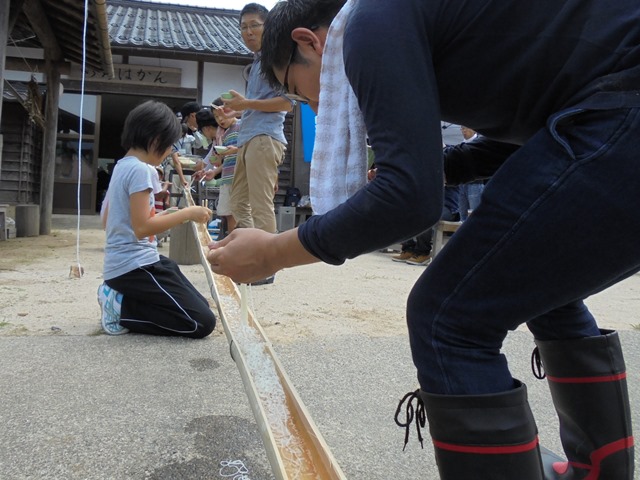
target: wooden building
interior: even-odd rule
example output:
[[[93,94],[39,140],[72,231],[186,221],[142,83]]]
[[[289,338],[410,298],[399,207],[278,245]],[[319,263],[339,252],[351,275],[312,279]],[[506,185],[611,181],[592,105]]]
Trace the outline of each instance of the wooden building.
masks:
[[[86,64],[108,76],[114,75],[107,29],[106,5],[103,0],[92,0],[85,16],[85,3],[79,0],[6,0],[0,3],[0,83],[3,87],[3,93],[0,97],[0,124],[2,131],[0,138],[0,201],[14,203],[37,201],[40,206],[40,234],[50,234],[57,136],[58,103],[62,89],[59,79],[72,62]],[[24,111],[17,109],[14,105],[3,108],[5,97],[8,105],[16,102]],[[16,80],[24,85],[14,84]]]
[[[227,89],[245,92],[247,70],[253,55],[243,44],[239,29],[239,11],[170,5],[136,0],[91,0],[86,68],[82,69],[82,52],[83,0],[12,0],[7,20],[10,27],[5,46],[4,92],[5,110],[0,110],[5,141],[0,168],[0,203],[40,203],[41,218],[54,213],[76,213],[78,178],[80,176],[80,201],[82,214],[94,214],[99,203],[99,178],[113,162],[124,154],[119,139],[126,115],[136,105],[148,99],[164,101],[177,112],[185,102],[195,100],[206,106]],[[296,185],[304,193],[308,192],[309,164],[303,160],[298,114],[287,115],[285,131],[289,141],[286,157],[280,171],[280,192],[277,198],[281,203],[286,187]],[[55,115],[42,111],[44,124],[40,125],[33,111],[33,103],[39,103],[36,93],[48,100],[50,91],[56,93]],[[55,53],[59,82],[50,83],[47,76],[41,73]],[[60,52],[52,52],[41,38],[55,38]],[[55,122],[53,140],[44,133]],[[35,4],[40,4],[41,17],[34,17]],[[50,26],[35,28],[31,22],[39,22]],[[46,224],[40,233],[48,233]]]

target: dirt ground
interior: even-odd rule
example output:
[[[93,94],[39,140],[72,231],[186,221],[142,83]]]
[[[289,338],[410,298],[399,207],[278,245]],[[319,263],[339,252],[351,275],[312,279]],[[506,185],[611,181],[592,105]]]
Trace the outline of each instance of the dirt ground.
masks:
[[[274,284],[251,287],[249,304],[273,343],[284,343],[305,337],[359,333],[372,336],[389,336],[405,334],[405,302],[412,285],[425,268],[390,261],[391,255],[379,252],[362,256],[339,267],[318,264],[291,269],[278,273]],[[54,215],[52,235],[12,239],[0,243],[0,335],[101,335],[96,290],[101,282],[104,236],[97,216],[81,216],[79,234],[76,215]],[[634,329],[640,322],[640,275],[635,275],[604,292],[589,298],[587,302],[602,327],[623,330]],[[209,289],[202,265],[188,265],[180,268],[208,299]],[[79,265],[85,270],[81,278],[70,277],[70,267]],[[169,244],[160,249],[160,254],[169,255]],[[218,325],[215,334],[222,335],[222,328]]]

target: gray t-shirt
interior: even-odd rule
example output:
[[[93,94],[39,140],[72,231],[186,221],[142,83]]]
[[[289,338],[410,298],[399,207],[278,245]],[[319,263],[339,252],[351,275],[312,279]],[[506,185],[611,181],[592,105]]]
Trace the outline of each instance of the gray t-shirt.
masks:
[[[248,109],[242,113],[242,121],[240,131],[238,137],[237,144],[238,148],[247,143],[253,138],[259,135],[267,135],[286,145],[287,143],[284,133],[284,120],[287,112],[266,112]],[[268,83],[261,73],[260,55],[256,54],[249,76],[246,94],[246,98],[264,100],[281,96],[282,94],[274,90]]]
[[[108,194],[108,215],[106,225],[106,240],[103,279],[108,280],[120,276],[142,266],[153,264],[159,261],[159,256],[155,236],[137,239],[131,224],[130,207],[130,196],[136,192],[148,191],[149,197],[149,216],[155,215],[152,174],[155,174],[146,163],[131,155],[120,160],[114,169]]]

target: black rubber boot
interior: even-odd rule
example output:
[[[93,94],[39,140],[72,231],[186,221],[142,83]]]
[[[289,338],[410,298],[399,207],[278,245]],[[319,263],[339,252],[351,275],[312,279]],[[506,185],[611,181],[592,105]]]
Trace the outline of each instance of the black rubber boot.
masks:
[[[543,451],[545,478],[549,480],[634,480],[634,453],[630,409],[626,379],[626,369],[617,332],[603,331],[601,336],[573,340],[553,341],[536,341],[537,348],[548,382],[553,402],[559,418],[561,439],[568,461],[563,461],[551,453]]]
[[[517,386],[511,391],[496,394],[460,396],[438,395],[419,392],[425,407],[441,479],[446,480],[479,479],[488,480],[544,480],[538,444],[537,429],[527,401],[526,386],[515,380]]]

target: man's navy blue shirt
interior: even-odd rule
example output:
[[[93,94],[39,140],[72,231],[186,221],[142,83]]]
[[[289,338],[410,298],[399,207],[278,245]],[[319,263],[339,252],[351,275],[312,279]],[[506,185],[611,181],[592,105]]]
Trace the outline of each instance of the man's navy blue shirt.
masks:
[[[376,155],[377,178],[340,206],[324,215],[311,217],[299,230],[299,237],[306,249],[325,262],[337,264],[363,253],[384,247],[423,231],[438,219],[442,209],[443,167],[442,159],[441,120],[470,127],[491,140],[522,145],[544,126],[550,115],[568,108],[614,108],[640,105],[640,0],[359,0],[346,28],[344,43],[345,69],[363,112],[370,142]]]

